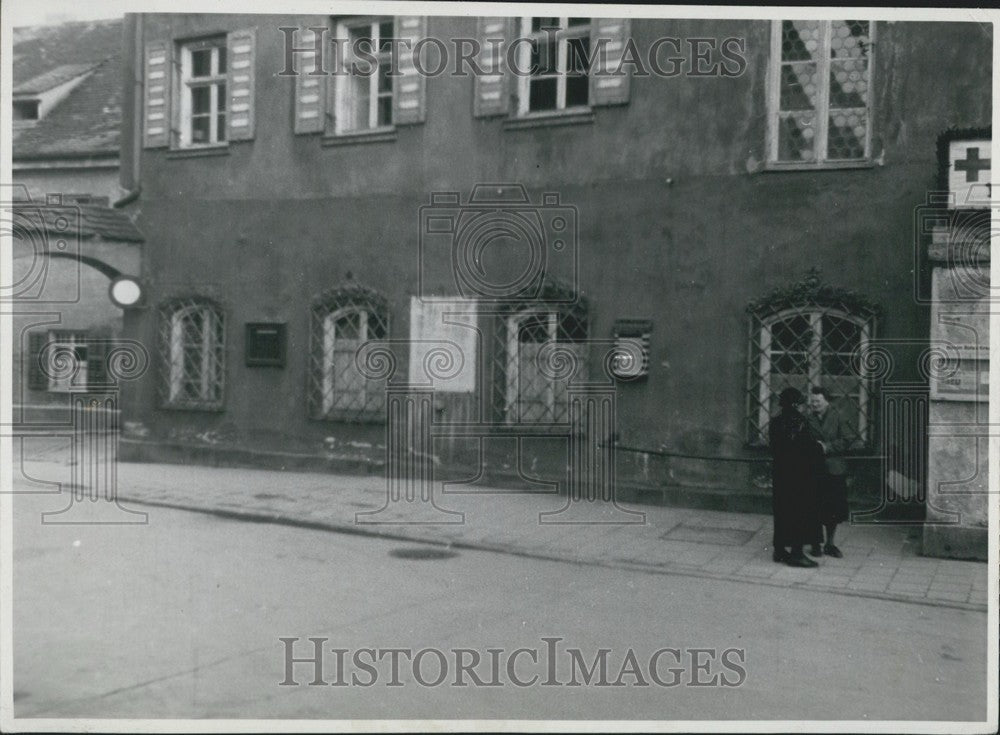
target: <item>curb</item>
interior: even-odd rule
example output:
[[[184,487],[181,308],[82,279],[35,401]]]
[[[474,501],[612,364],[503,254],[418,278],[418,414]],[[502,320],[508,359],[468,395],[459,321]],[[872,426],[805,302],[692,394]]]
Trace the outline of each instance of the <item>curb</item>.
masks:
[[[380,531],[372,527],[307,520],[285,515],[217,508],[143,499],[119,494],[118,501],[138,505],[193,512],[241,522],[264,523],[359,536],[370,537],[456,549],[492,552],[536,560],[567,563],[583,566],[594,566],[609,569],[624,569],[666,576],[678,576],[735,582],[757,586],[824,592],[848,596],[976,612],[988,612],[988,605],[973,603],[917,598],[886,592],[855,590],[814,583],[778,584],[766,578],[752,579],[742,576],[668,566],[664,564],[648,564],[626,561],[605,561],[531,551],[513,546],[467,541],[447,541],[389,531]]]

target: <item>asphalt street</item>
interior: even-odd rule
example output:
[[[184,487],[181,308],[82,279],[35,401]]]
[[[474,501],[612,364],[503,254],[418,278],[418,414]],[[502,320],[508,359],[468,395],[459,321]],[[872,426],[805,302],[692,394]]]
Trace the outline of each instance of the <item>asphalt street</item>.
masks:
[[[457,551],[443,558],[404,558],[431,546],[231,519],[151,507],[148,526],[42,525],[39,511],[53,505],[51,496],[15,495],[14,652],[15,713],[19,717],[70,717],[628,719],[893,719],[976,720],[986,717],[986,613],[727,581],[544,561],[485,551]],[[545,653],[545,637],[559,637],[557,686],[516,685],[506,667],[514,650],[525,648]],[[375,682],[353,663],[359,648],[444,650],[447,679],[434,687],[440,661],[436,654],[424,655],[419,673],[403,660],[399,686],[389,686],[389,658],[378,661]],[[293,664],[294,686],[286,684],[284,637],[297,639],[292,655],[304,658],[312,652],[308,637],[325,638],[324,647],[345,649],[344,686],[332,686],[337,670],[334,654],[324,655],[323,685],[312,686],[313,664]],[[483,657],[477,671],[489,682],[488,649],[499,649],[500,686],[456,685],[454,649],[473,649]],[[624,686],[566,685],[574,674],[570,647],[587,666],[607,648],[608,677]],[[513,674],[522,682],[546,671],[522,653]],[[679,651],[658,660],[661,685],[649,680],[648,663],[664,647]],[[645,676],[620,676],[630,649]],[[722,650],[736,649],[742,667],[720,668]],[[715,649],[701,656],[702,671],[694,671],[692,648]]]

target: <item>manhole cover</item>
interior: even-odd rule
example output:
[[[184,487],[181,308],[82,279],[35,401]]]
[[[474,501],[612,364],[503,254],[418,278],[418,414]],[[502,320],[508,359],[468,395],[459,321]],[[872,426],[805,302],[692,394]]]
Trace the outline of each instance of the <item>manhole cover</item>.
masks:
[[[701,526],[691,526],[680,524],[661,536],[662,540],[669,540],[720,545],[742,546],[750,541],[754,537],[755,531],[730,528]]]
[[[410,547],[390,550],[388,555],[397,558],[416,560],[432,560],[452,558],[458,555],[457,552],[441,548],[427,547]]]

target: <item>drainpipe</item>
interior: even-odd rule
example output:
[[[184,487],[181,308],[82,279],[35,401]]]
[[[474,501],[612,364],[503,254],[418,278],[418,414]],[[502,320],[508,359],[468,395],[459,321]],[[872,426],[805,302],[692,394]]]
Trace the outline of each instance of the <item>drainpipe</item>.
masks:
[[[123,114],[121,135],[122,143],[120,174],[120,185],[126,193],[124,197],[114,203],[116,209],[131,203],[137,199],[141,190],[140,181],[141,132],[143,108],[142,25],[142,13],[126,13],[123,22],[123,60],[124,82],[123,110],[131,110],[130,114]]]

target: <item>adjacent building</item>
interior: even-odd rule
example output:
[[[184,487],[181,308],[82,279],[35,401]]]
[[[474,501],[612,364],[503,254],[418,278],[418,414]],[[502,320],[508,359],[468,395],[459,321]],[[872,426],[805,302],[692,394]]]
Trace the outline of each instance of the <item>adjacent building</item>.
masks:
[[[111,207],[123,197],[119,185],[122,78],[122,23],[120,19],[17,28],[13,32],[13,186],[2,191],[3,215],[14,236],[13,273],[4,295],[16,302],[13,385],[16,423],[34,424],[66,420],[69,394],[82,393],[106,381],[105,358],[109,340],[122,334],[122,311],[108,299],[109,280],[117,274],[139,272],[141,235],[124,211]]]

